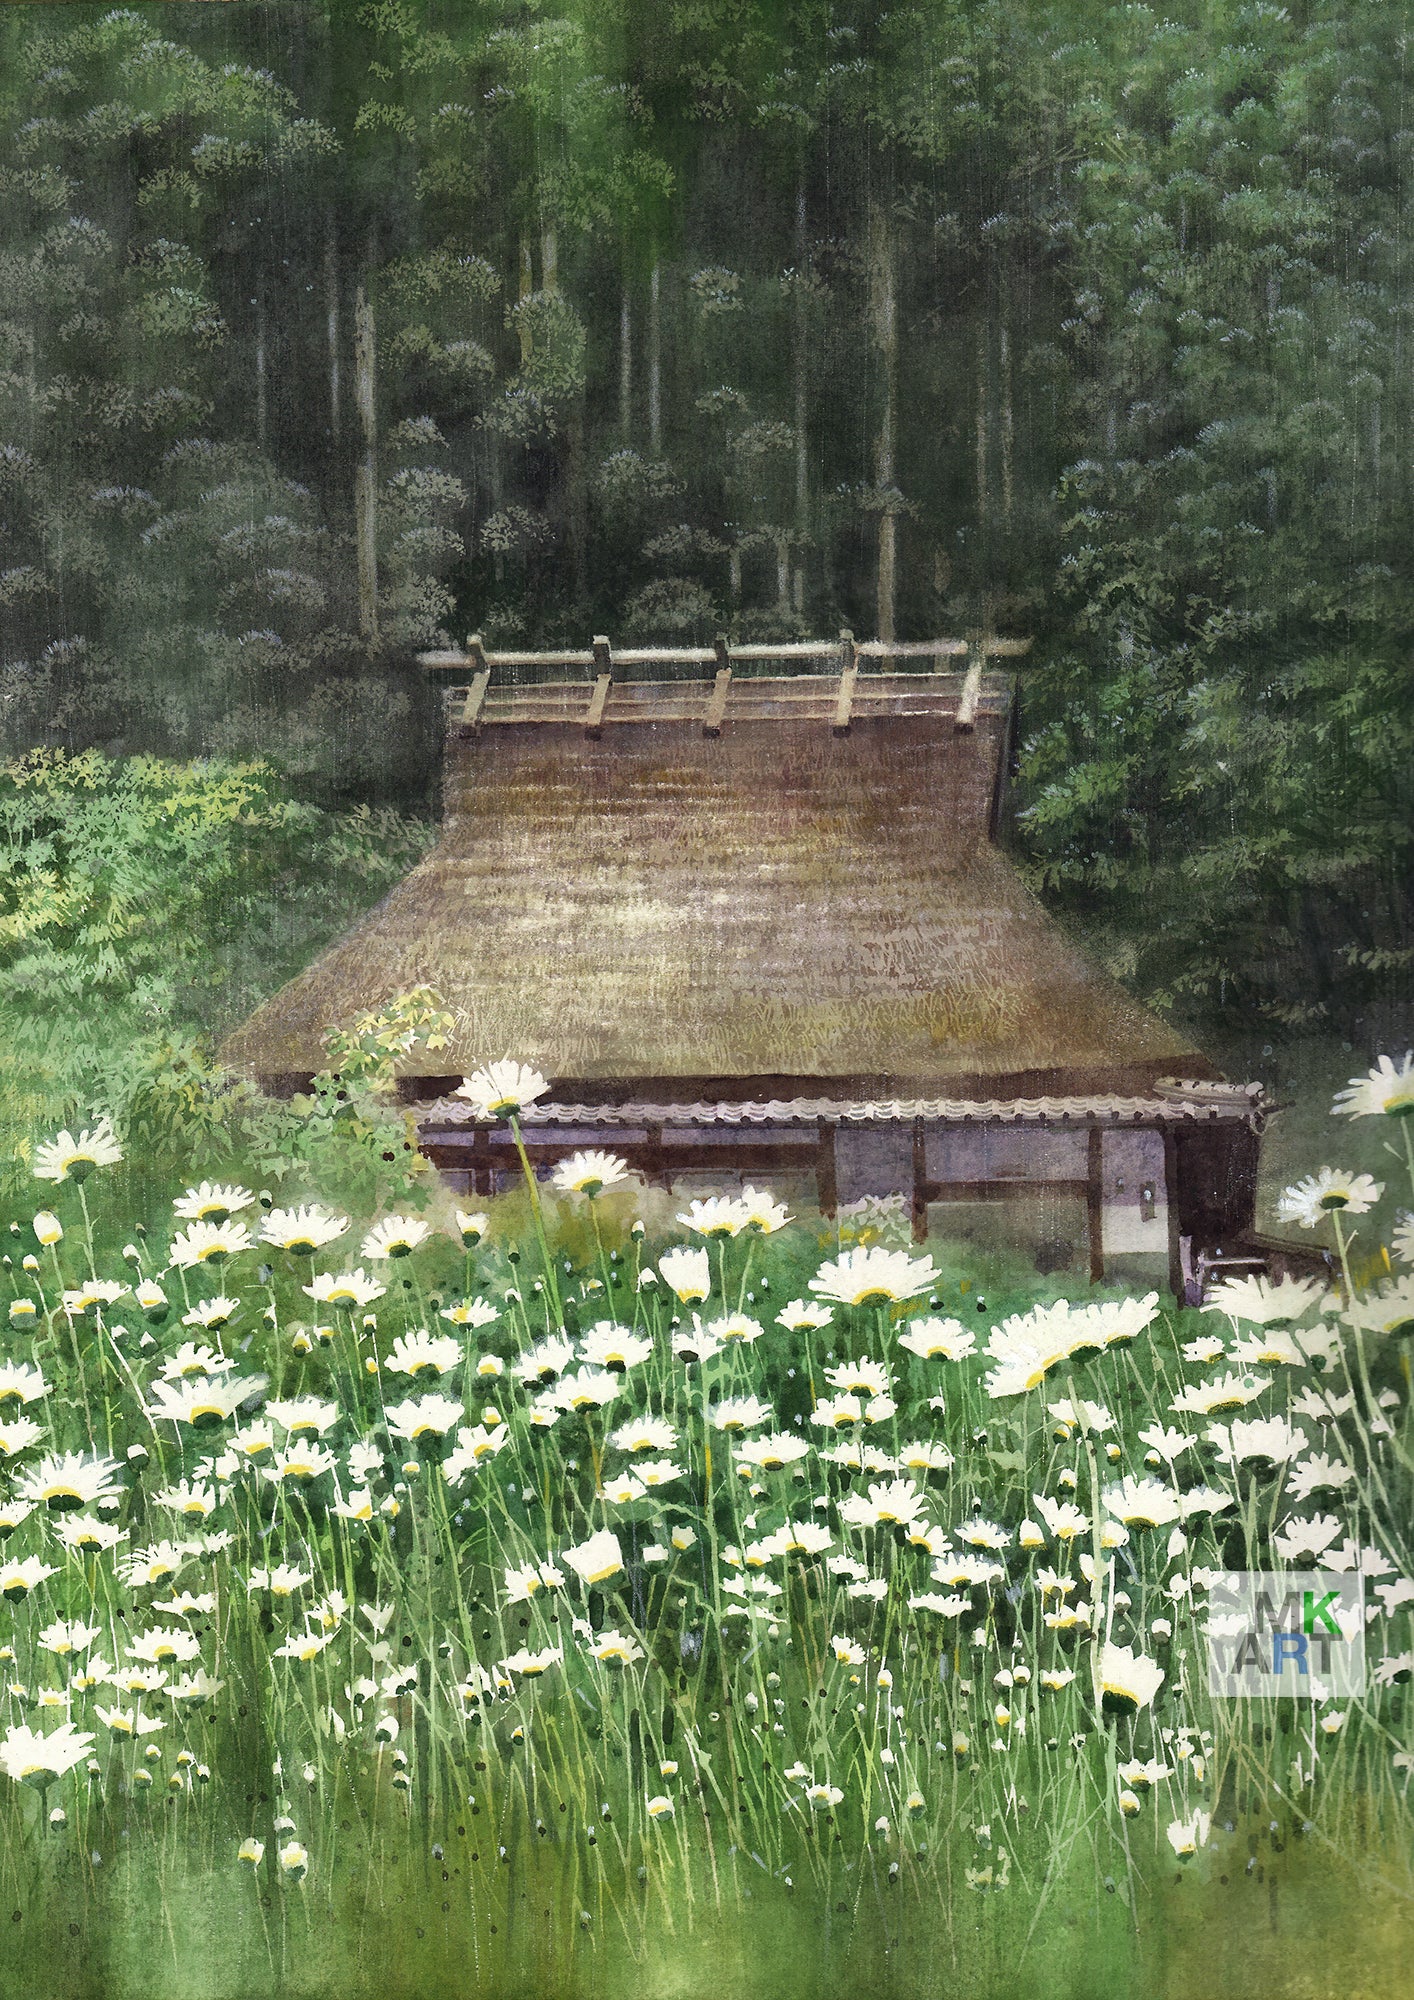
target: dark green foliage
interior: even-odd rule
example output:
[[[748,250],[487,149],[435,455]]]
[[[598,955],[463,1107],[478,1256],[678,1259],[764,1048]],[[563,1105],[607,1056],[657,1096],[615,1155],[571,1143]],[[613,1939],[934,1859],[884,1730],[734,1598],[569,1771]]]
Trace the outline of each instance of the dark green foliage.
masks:
[[[912,0],[885,10],[860,0],[579,0],[550,16],[498,0],[131,10],[6,8],[0,22],[0,722],[9,743],[269,756],[325,796],[424,797],[434,762],[435,716],[410,654],[480,629],[491,643],[792,637],[809,632],[1029,630],[1018,832],[1039,886],[1143,993],[1192,1016],[1256,1011],[1272,1029],[1352,1015],[1409,993],[1411,399],[1406,24],[1383,0],[1124,7],[1091,0]]]
[[[142,756],[115,761],[92,753],[37,753],[0,771],[0,1049],[0,1098],[8,1129],[0,1133],[0,1173],[26,1178],[22,1162],[30,1133],[109,1109],[130,1133],[137,1171],[160,1173],[169,1152],[207,1172],[238,1155],[256,1172],[274,1172],[282,1150],[305,1152],[317,1132],[348,1115],[331,1089],[307,1112],[269,1105],[212,1065],[211,1044],[417,860],[430,834],[425,823],[362,807],[340,815],[291,799],[268,766],[217,762],[181,766]]]

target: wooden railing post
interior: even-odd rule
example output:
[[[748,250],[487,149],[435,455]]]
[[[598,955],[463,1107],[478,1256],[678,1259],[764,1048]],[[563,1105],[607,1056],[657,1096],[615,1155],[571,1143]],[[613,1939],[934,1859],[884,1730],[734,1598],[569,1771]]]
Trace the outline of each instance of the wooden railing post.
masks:
[[[490,670],[484,667],[476,675],[469,688],[459,721],[459,732],[464,739],[479,734],[481,714],[490,681]]]
[[[602,735],[604,713],[612,682],[612,676],[606,672],[596,678],[584,724],[585,736],[591,740],[599,740]]]
[[[714,642],[714,650],[718,664],[713,689],[703,723],[703,734],[708,737],[718,737],[721,731],[732,678],[730,647],[726,635],[718,635]]]
[[[834,736],[840,737],[850,732],[855,686],[858,671],[856,647],[853,632],[845,627],[840,633],[839,648],[841,663],[841,676],[832,727]]]

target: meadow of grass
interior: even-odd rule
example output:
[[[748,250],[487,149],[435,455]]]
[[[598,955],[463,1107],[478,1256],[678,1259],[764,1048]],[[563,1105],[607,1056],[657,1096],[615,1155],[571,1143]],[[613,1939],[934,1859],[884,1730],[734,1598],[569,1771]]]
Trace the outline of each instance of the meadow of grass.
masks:
[[[125,1132],[100,1125],[32,1149],[30,1198],[13,1210],[0,1407],[1,1718],[0,1961],[13,1992],[246,1995],[261,1992],[1181,1992],[1204,1964],[1209,1991],[1396,1993],[1414,1878],[1408,1331],[1414,1323],[1414,1226],[1396,1207],[1408,1178],[1408,1079],[1392,1068],[1368,1086],[1360,1123],[1392,1148],[1386,1187],[1334,1170],[1292,1190],[1286,1216],[1337,1251],[1339,1286],[1228,1284],[1203,1312],[1096,1289],[1070,1300],[1005,1259],[971,1266],[943,1242],[914,1247],[887,1204],[829,1222],[753,1192],[673,1205],[593,1153],[472,1213],[409,1168],[392,1203],[357,1215],[293,1155],[262,1183],[246,1164],[156,1193]],[[1209,1696],[1205,1626],[1209,1587],[1225,1569],[1342,1571],[1362,1580],[1369,1668],[1363,1694],[1234,1702]],[[512,1119],[539,1081],[499,1063],[467,1084],[486,1115]],[[1362,1964],[1334,1974],[1356,1904],[1371,1912]],[[385,1138],[353,1093],[326,1116]]]
[[[266,767],[38,755],[0,773],[0,1205],[11,1228],[0,1334],[0,1982],[37,2000],[298,1994],[1047,1994],[1400,1994],[1411,1911],[1409,1220],[1400,1216],[1412,1121],[1370,1103],[1351,1121],[1299,1100],[1267,1141],[1267,1218],[1337,1252],[1337,1288],[1230,1292],[1207,1313],[1040,1277],[1023,1259],[939,1239],[917,1248],[889,1203],[830,1220],[756,1196],[693,1208],[590,1158],[464,1214],[424,1164],[389,1088],[396,1059],[445,1031],[435,994],[411,993],[329,1037],[329,1069],[303,1098],[272,1104],[213,1062],[211,1040],[403,871],[428,838],[421,822],[301,805]],[[1209,1697],[1203,1627],[1210,1578],[1225,1566],[1338,1568],[1366,1579],[1370,1681],[1364,1697],[1235,1703]],[[1281,1204],[1282,1184],[1331,1157],[1352,1171]],[[1392,1071],[1381,1086],[1395,1113],[1410,1095]]]

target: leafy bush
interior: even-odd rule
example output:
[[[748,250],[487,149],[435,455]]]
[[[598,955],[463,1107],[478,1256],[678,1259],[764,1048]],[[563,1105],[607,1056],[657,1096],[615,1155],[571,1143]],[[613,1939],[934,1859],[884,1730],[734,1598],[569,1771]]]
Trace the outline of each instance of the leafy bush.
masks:
[[[105,1111],[133,1124],[149,1146],[169,1139],[180,1158],[200,1161],[213,1119],[219,1128],[235,1087],[211,1064],[211,1044],[414,863],[430,840],[428,825],[385,810],[328,811],[289,796],[271,767],[257,763],[167,761],[39,751],[0,769],[0,1154],[12,1164],[37,1127]],[[234,1093],[251,1110],[254,1093]]]

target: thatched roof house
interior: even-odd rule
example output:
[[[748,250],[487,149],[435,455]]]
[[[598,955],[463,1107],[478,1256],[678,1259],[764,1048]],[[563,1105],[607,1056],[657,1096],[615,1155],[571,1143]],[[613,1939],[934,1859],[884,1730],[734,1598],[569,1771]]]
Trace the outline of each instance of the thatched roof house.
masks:
[[[407,1079],[408,1095],[430,1098],[423,1141],[444,1168],[485,1189],[501,1169],[496,1130],[477,1126],[449,1090],[460,1074],[505,1053],[538,1067],[554,1084],[532,1123],[544,1158],[597,1139],[660,1176],[810,1167],[822,1204],[906,1191],[920,1224],[931,1201],[1064,1192],[1079,1202],[1095,1270],[1110,1251],[1175,1255],[1180,1232],[1213,1240],[1249,1219],[1256,1096],[1220,1083],[1198,1050],[1096,969],[1048,916],[996,842],[1013,703],[1009,681],[994,672],[864,673],[852,648],[842,672],[742,678],[743,648],[713,680],[497,685],[503,660],[432,656],[433,670],[472,683],[452,696],[442,837],[434,850],[373,912],[257,1012],[228,1042],[224,1058],[286,1089],[320,1067],[325,1029],[418,983],[438,988],[457,1023],[444,1077]]]

